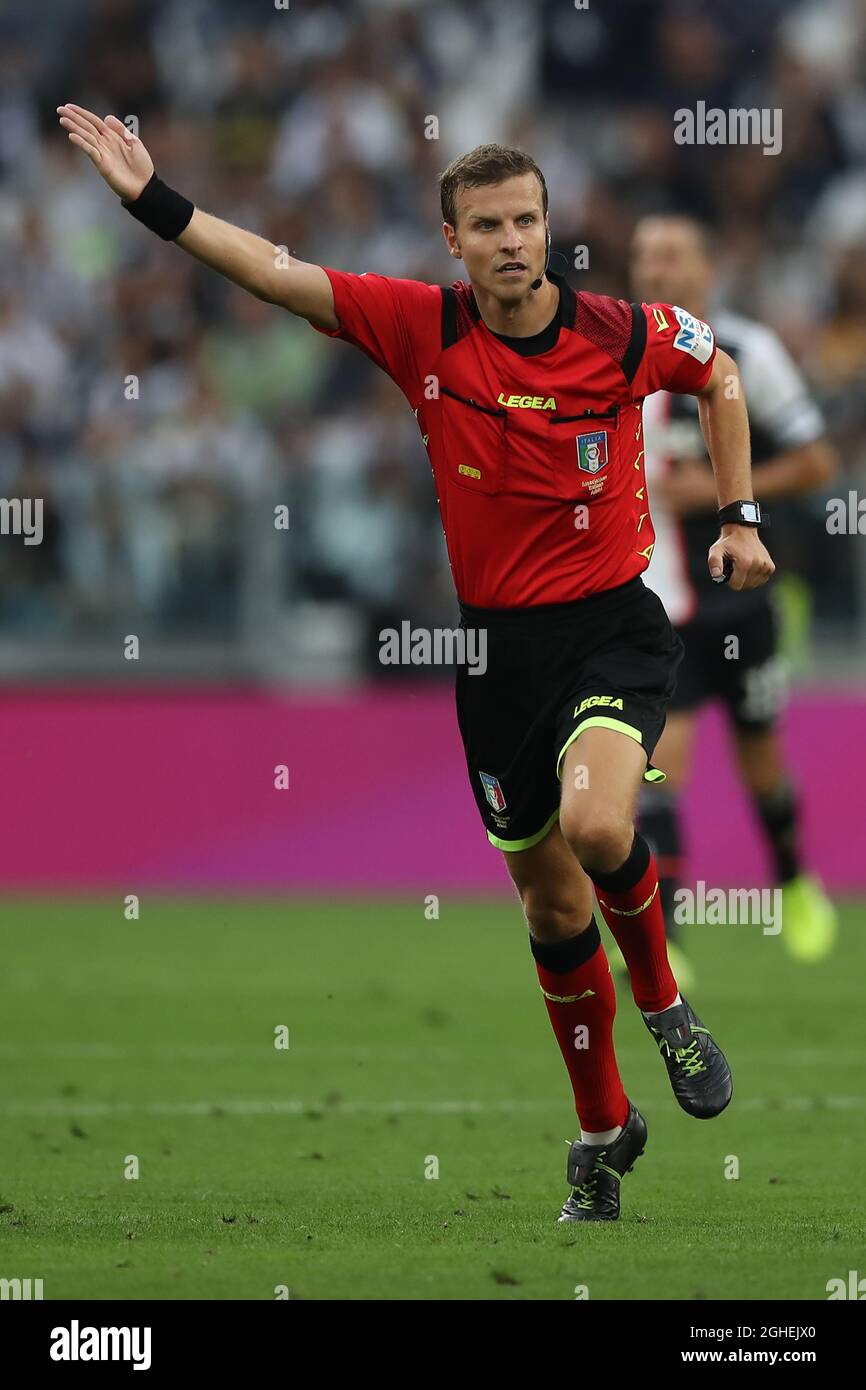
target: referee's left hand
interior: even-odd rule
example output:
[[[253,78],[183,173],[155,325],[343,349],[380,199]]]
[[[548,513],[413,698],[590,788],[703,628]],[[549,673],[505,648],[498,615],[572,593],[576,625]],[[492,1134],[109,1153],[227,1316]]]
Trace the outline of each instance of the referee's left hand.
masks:
[[[733,524],[723,526],[720,537],[710,548],[708,555],[709,574],[715,579],[721,577],[724,572],[725,557],[729,557],[733,565],[729,586],[734,591],[757,588],[766,583],[775,571],[775,566],[756,529],[745,525]]]

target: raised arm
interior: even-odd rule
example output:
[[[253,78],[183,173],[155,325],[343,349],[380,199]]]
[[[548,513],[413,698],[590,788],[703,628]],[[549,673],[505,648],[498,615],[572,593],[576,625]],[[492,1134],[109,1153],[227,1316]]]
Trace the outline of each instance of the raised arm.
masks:
[[[143,143],[113,114],[103,120],[78,105],[68,104],[57,108],[61,126],[67,130],[70,142],[83,150],[108,185],[145,224],[261,300],[277,305],[331,332],[339,327],[330,280],[322,267],[300,261],[266,239],[195,208],[155,178],[154,165]],[[156,213],[136,211],[136,205],[147,188],[145,204]],[[183,229],[171,236],[171,223],[174,218]]]
[[[333,292],[329,278],[320,266],[298,260],[263,238],[196,208],[187,226],[176,239],[176,244],[199,260],[222,274],[263,301],[274,304],[329,330],[336,330],[340,325],[334,310]]]

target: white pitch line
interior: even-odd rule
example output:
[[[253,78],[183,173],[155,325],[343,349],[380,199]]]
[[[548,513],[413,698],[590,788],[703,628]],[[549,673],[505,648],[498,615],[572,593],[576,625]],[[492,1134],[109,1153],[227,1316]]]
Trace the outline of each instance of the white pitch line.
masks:
[[[0,1061],[25,1061],[40,1060],[69,1061],[146,1062],[158,1058],[171,1060],[202,1061],[257,1059],[273,1053],[273,1038],[265,1035],[261,1043],[230,1045],[204,1042],[196,1044],[156,1044],[140,1048],[126,1048],[104,1043],[0,1044]],[[415,1047],[368,1044],[305,1044],[292,1041],[288,1053],[304,1058],[327,1057],[356,1059],[399,1058],[420,1061],[433,1055],[466,1058],[466,1048],[458,1045],[431,1044]],[[775,1064],[797,1066],[824,1065],[832,1055],[833,1065],[861,1065],[865,1049],[838,1050],[829,1045],[825,1049],[745,1048],[741,1053],[729,1046],[727,1050],[735,1059],[771,1061]],[[641,1045],[617,1045],[617,1056],[630,1058],[651,1055],[651,1044]],[[473,1045],[476,1049],[501,1054],[509,1050],[525,1051],[522,1044],[504,1046],[499,1042],[489,1042],[484,1049],[476,1040]]]
[[[568,1102],[562,1098],[554,1100],[532,1100],[514,1099],[494,1101],[469,1100],[415,1101],[347,1101],[331,1103],[316,1099],[240,1099],[187,1102],[154,1101],[150,1102],[107,1101],[99,1102],[47,1099],[0,1102],[0,1114],[10,1117],[47,1116],[76,1118],[142,1114],[187,1117],[212,1116],[215,1112],[233,1115],[302,1115],[310,1111],[335,1117],[348,1115],[416,1113],[422,1115],[478,1113],[542,1112],[568,1109]],[[732,1102],[731,1110],[759,1110],[806,1111],[815,1109],[850,1110],[866,1108],[866,1095],[814,1097],[746,1097]],[[655,1110],[660,1102],[641,1100],[640,1110]]]

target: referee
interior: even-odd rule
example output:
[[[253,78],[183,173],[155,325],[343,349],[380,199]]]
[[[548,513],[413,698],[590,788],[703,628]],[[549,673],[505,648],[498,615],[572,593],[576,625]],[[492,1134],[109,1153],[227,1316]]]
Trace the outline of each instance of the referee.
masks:
[[[645,789],[639,823],[657,854],[662,902],[670,936],[681,854],[678,794],[689,772],[697,713],[708,700],[720,701],[732,734],[733,758],[764,836],[782,898],[782,939],[793,958],[810,963],[828,954],[837,934],[835,910],[817,879],[802,864],[798,802],[779,738],[778,722],[786,701],[786,671],[778,649],[778,623],[769,588],[736,593],[704,582],[704,556],[715,535],[715,486],[694,400],[662,391],[649,398],[644,411],[647,477],[652,496],[657,541],[646,582],[659,595],[686,648],[659,753],[668,778],[663,787]],[[749,407],[755,496],[763,503],[823,487],[834,474],[837,458],[825,438],[824,420],[782,342],[768,327],[725,309],[712,318],[718,344],[736,361]],[[631,254],[632,289],[640,297],[673,299],[701,318],[708,312],[714,280],[708,232],[695,220],[679,214],[642,218],[634,232]],[[689,988],[688,967],[676,944],[669,952],[680,983]]]
[[[655,544],[644,473],[642,401],[659,389],[696,395],[717,481],[721,533],[709,549],[707,584],[731,567],[730,587],[738,591],[764,584],[775,568],[754,527],[746,404],[723,389],[737,369],[704,322],[670,304],[643,305],[577,292],[549,270],[548,190],[535,160],[513,148],[485,144],[453,162],[439,178],[445,243],[469,278],[444,287],[372,274],[356,275],[297,261],[266,240],[205,213],[159,180],[144,146],[119,121],[67,104],[57,109],[61,124],[138,221],[262,299],[307,319],[319,331],[358,346],[399,385],[413,410],[429,454],[463,625],[487,630],[487,666],[483,676],[457,668],[457,709],[473,793],[490,842],[502,851],[523,906],[541,988],[571,1082],[582,1133],[569,1150],[567,1174],[571,1189],[560,1220],[616,1220],[620,1211],[620,1180],[644,1150],[647,1124],[623,1088],[613,1044],[615,992],[593,914],[593,890],[628,965],[633,996],[664,1062],[677,1100],[690,1115],[709,1119],[729,1104],[733,1084],[725,1057],[678,990],[668,962],[655,865],[647,843],[633,828],[641,782],[660,778],[649,762],[662,729],[683,649],[659,600],[641,581]]]

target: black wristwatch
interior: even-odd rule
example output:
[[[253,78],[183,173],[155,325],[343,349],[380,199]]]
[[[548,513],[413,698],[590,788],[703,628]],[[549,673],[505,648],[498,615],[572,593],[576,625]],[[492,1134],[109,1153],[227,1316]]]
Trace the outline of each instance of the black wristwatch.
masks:
[[[720,526],[726,524],[739,524],[752,527],[764,527],[769,525],[769,516],[762,512],[759,502],[752,500],[739,500],[726,505],[718,511],[718,521]]]

